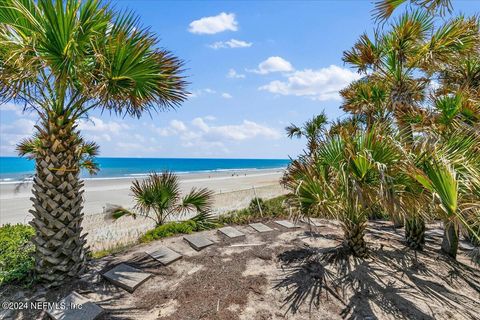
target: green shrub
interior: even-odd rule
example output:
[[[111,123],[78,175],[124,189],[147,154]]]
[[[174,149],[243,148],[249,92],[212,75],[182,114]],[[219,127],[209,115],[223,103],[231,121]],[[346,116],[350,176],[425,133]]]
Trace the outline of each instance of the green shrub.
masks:
[[[147,242],[166,237],[172,236],[178,234],[189,234],[193,232],[212,229],[217,227],[218,223],[217,219],[213,218],[210,213],[200,213],[190,219],[185,221],[175,222],[171,222],[158,226],[151,230],[147,231],[147,233],[140,238],[140,242]]]
[[[248,208],[232,211],[220,216],[218,221],[223,224],[246,224],[264,218],[270,218],[287,217],[289,214],[283,204],[285,199],[284,195],[270,199],[261,202],[262,212],[262,216],[258,209],[258,205],[255,198],[251,201]]]
[[[265,203],[262,198],[260,198],[254,197],[250,202],[248,209],[250,212],[250,213],[254,215],[258,215],[266,213],[267,208]]]
[[[18,224],[16,225],[10,225],[8,224],[0,227],[0,285],[15,281],[19,282],[24,280],[30,275],[31,277],[34,266],[34,257],[33,255],[35,248],[31,240],[35,233],[34,229],[27,225]]]
[[[159,226],[151,230],[147,231],[145,235],[143,235],[140,239],[141,242],[147,242],[162,238],[168,237],[177,234],[189,234],[195,231],[196,227],[196,222],[189,220],[185,221],[179,222],[170,222]]]

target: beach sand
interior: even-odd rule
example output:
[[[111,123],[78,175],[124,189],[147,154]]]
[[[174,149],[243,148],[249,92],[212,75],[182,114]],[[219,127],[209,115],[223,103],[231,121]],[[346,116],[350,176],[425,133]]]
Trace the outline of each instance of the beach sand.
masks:
[[[142,218],[135,219],[128,217],[124,217],[116,221],[111,220],[103,211],[110,205],[119,205],[130,209],[134,205],[130,190],[131,184],[135,178],[85,179],[84,207],[85,217],[83,225],[84,229],[88,234],[87,239],[92,250],[99,250],[130,243],[147,230],[153,227],[152,221]],[[263,170],[244,170],[180,174],[182,191],[187,191],[194,187],[206,187],[214,191],[214,214],[221,214],[228,211],[246,207],[255,195],[264,198],[273,198],[286,192],[279,184],[279,180],[284,170],[280,169],[267,169]],[[26,223],[33,217],[27,212],[32,207],[30,202],[32,183],[28,182],[21,185],[17,183],[6,183],[0,184],[0,225],[11,223]]]

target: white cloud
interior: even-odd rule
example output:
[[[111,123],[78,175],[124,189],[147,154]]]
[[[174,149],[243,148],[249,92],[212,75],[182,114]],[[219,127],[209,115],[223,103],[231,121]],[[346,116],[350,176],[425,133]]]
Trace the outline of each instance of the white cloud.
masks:
[[[203,89],[197,89],[192,91],[189,96],[192,98],[194,98],[202,96],[206,94],[215,94],[216,92],[217,91],[210,88],[205,88]]]
[[[154,146],[150,145],[139,144],[138,142],[117,142],[115,145],[118,150],[121,150],[122,153],[127,154],[130,156],[138,156],[138,152],[149,154],[156,154],[163,149],[161,146],[157,145]]]
[[[195,132],[203,139],[216,141],[229,140],[239,141],[259,137],[263,137],[269,139],[277,139],[281,137],[281,134],[276,130],[249,120],[244,120],[241,124],[233,125],[219,125],[221,126],[210,125],[206,123],[204,118],[196,118],[191,122],[194,126],[201,130],[201,133]]]
[[[183,131],[187,130],[187,129],[185,125],[182,121],[176,120],[172,120],[170,123],[170,125],[174,130],[179,131]]]
[[[23,139],[31,137],[33,135],[35,122],[29,119],[21,118],[16,120],[9,124],[0,124],[0,154],[5,155],[14,155],[18,153],[15,150],[18,143]]]
[[[294,70],[294,69],[290,62],[278,56],[272,56],[267,59],[259,64],[258,69],[250,70],[246,70],[248,71],[260,74],[266,74],[274,72],[289,72]]]
[[[34,132],[34,128],[35,122],[31,120],[23,118],[20,118],[9,124],[2,125],[0,131],[2,134],[6,134],[28,136],[32,135]]]
[[[243,48],[250,47],[254,44],[253,43],[240,40],[232,39],[231,39],[227,41],[221,41],[213,42],[215,43],[209,45],[209,47],[214,49],[229,48]]]
[[[225,31],[238,31],[238,23],[235,18],[235,14],[222,12],[216,16],[203,17],[190,23],[188,31],[195,34],[214,34]]]
[[[244,74],[240,74],[236,72],[236,70],[232,68],[231,70],[230,68],[227,74],[227,78],[236,78],[238,79],[245,78],[245,75]]]
[[[0,104],[0,111],[14,112],[17,116],[22,116],[23,112],[23,108],[15,104],[11,103]]]
[[[95,132],[110,133],[117,134],[129,129],[129,126],[123,123],[112,121],[106,122],[101,119],[95,117],[91,117],[87,120],[80,120],[79,123],[78,128],[83,131],[90,132]]]
[[[226,99],[230,99],[233,98],[231,94],[227,93],[222,93],[222,97]]]
[[[360,78],[358,74],[347,69],[339,67],[335,65],[330,65],[329,67],[323,68],[317,70],[307,69],[300,71],[296,71],[288,76],[286,81],[275,80],[266,85],[260,87],[259,89],[274,93],[283,95],[306,96],[319,101],[334,100],[340,100],[339,91],[345,87],[351,82]]]
[[[182,147],[191,147],[200,148],[203,150],[220,149],[225,153],[229,152],[224,146],[228,142],[238,142],[259,137],[272,140],[282,137],[282,134],[276,130],[267,126],[251,121],[245,120],[239,124],[223,125],[215,125],[210,122],[215,121],[215,117],[211,116],[194,118],[188,125],[181,121],[177,120],[172,120],[167,127],[156,127],[152,126],[151,130],[156,133],[160,133],[171,136],[175,135],[180,137]]]

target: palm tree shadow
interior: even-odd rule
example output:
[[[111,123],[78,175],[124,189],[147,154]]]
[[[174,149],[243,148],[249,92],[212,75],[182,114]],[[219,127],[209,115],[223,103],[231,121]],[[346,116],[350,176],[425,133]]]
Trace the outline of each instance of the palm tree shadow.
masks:
[[[286,312],[297,313],[303,304],[307,304],[309,312],[319,307],[323,299],[332,297],[344,307],[340,314],[344,319],[377,318],[372,307],[374,305],[383,312],[399,319],[434,319],[433,312],[427,312],[424,308],[430,308],[431,300],[469,318],[475,318],[471,311],[479,307],[478,302],[468,296],[452,291],[440,281],[433,281],[436,272],[428,262],[428,255],[436,255],[432,252],[422,253],[419,259],[416,252],[406,248],[394,250],[377,249],[371,251],[368,259],[353,258],[343,246],[324,249],[314,248],[303,248],[286,251],[278,255],[283,273],[274,285],[274,289],[283,289],[287,291],[282,307],[287,307]],[[451,270],[452,282],[456,278],[462,279],[475,290],[479,291],[478,276],[475,276],[475,270],[459,263],[445,260],[440,263],[447,263]],[[423,310],[419,304],[424,305]]]
[[[336,291],[329,286],[329,282],[332,282],[334,278],[334,273],[324,267],[317,250],[313,248],[304,248],[300,249],[291,250],[281,253],[278,257],[282,264],[282,269],[285,273],[284,277],[278,280],[274,287],[276,289],[285,289],[288,291],[293,288],[284,300],[282,307],[288,306],[285,314],[289,312],[295,314],[304,303],[308,301],[310,312],[313,306],[318,307],[320,304],[320,298],[324,292],[328,296],[330,294],[339,300],[341,300]]]

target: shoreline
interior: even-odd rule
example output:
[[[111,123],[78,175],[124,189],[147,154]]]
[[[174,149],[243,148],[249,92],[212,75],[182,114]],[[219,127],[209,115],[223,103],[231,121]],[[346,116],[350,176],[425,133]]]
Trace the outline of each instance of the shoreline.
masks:
[[[266,169],[230,170],[210,172],[199,172],[179,174],[182,192],[188,191],[192,188],[206,187],[214,191],[216,195],[227,193],[234,193],[255,188],[262,188],[272,190],[265,194],[280,194],[279,180],[285,169]],[[85,217],[102,214],[109,205],[119,205],[130,209],[134,204],[130,192],[131,183],[135,180],[140,180],[145,177],[127,177],[103,179],[84,179],[84,209]],[[26,223],[33,217],[27,212],[31,207],[31,193],[32,181],[21,183],[0,183],[0,225],[11,223]],[[214,209],[221,211],[227,210],[226,205],[230,205],[233,209],[237,208],[240,201],[238,197],[229,204],[222,203],[221,208],[215,204]]]
[[[198,170],[188,171],[171,171],[181,177],[184,176],[199,174],[210,174],[240,172],[263,172],[267,171],[280,170],[284,171],[286,168],[284,165],[283,167],[263,168],[249,168],[227,169]],[[133,179],[143,178],[147,177],[151,173],[133,173],[122,176],[113,176],[97,177],[93,176],[85,177],[80,177],[81,180],[86,181],[114,180]],[[0,185],[8,185],[26,183],[30,183],[33,181],[33,177],[29,177],[21,180],[13,180],[13,178],[4,178],[0,179]],[[165,171],[163,169],[162,171],[158,171],[158,173]]]

